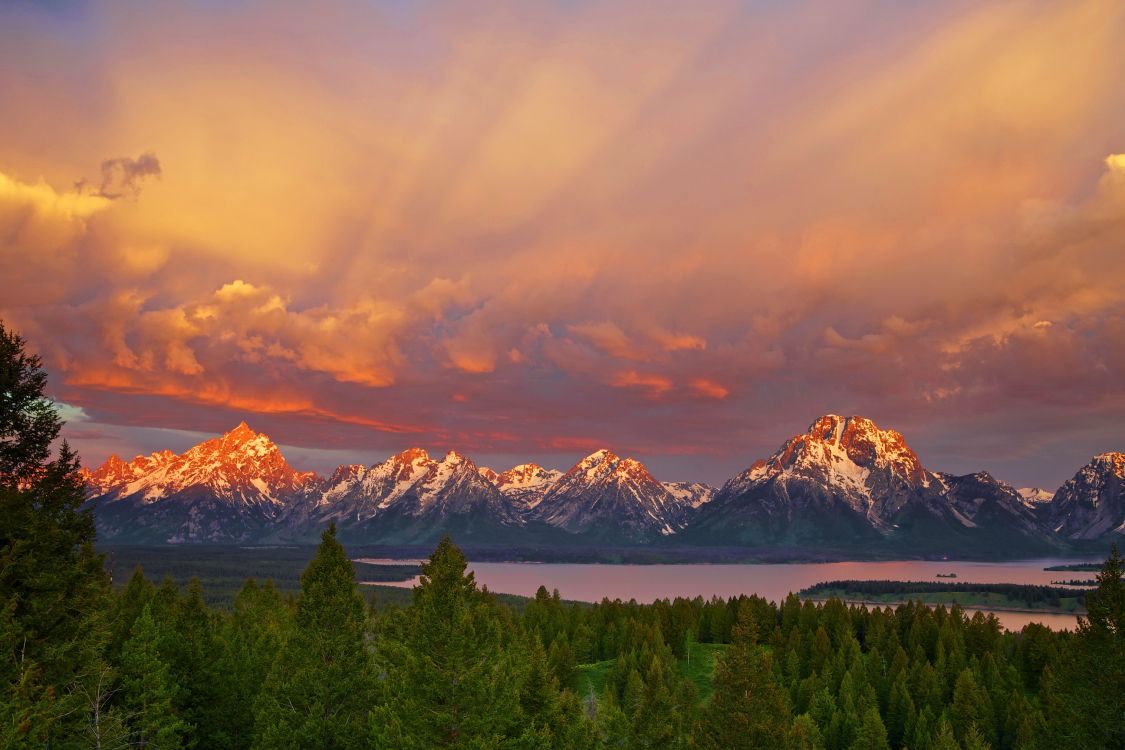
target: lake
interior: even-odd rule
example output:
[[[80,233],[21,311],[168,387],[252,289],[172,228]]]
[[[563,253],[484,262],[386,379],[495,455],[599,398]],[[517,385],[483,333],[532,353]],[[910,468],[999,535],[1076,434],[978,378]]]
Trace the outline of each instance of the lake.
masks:
[[[1043,559],[1008,562],[908,561],[765,564],[681,564],[661,565],[470,562],[477,581],[494,592],[533,596],[540,585],[558,590],[563,599],[594,602],[606,597],[649,603],[659,598],[729,596],[757,594],[776,603],[792,593],[822,581],[854,579],[865,580],[938,581],[937,574],[956,573],[956,582],[1050,584],[1052,580],[1093,580],[1094,573],[1046,571],[1042,568],[1076,560]],[[1033,621],[1056,629],[1073,629],[1077,621],[1074,615],[1026,612],[993,611],[1004,627],[1014,631]],[[412,587],[417,579],[383,585]],[[362,562],[390,564],[402,561],[366,559]]]

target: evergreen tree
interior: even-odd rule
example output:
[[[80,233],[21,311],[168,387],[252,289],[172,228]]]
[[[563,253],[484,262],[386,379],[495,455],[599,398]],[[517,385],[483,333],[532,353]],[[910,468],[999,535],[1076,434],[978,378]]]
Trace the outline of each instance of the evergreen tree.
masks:
[[[935,734],[932,739],[928,743],[929,750],[962,750],[960,745],[957,740],[951,724],[944,718],[939,720]]]
[[[392,748],[499,747],[509,744],[520,734],[519,683],[516,667],[502,654],[507,636],[492,596],[478,590],[461,551],[446,536],[423,567],[420,582],[414,589],[411,607],[385,622],[379,645],[387,704],[371,714],[375,746]]]
[[[260,587],[250,578],[236,597],[231,615],[222,628],[217,673],[223,676],[214,718],[218,725],[214,736],[226,748],[237,750],[250,747],[254,734],[253,707],[270,672],[274,659],[286,640],[292,624],[292,611],[271,581]]]
[[[335,526],[331,526],[323,535],[317,554],[303,573],[294,626],[278,654],[255,704],[255,749],[316,748],[327,750],[349,750],[367,747],[367,715],[372,703],[372,677],[366,643],[366,619],[364,602],[356,586],[353,566],[342,546],[337,542]]]
[[[176,713],[173,706],[173,697],[177,691],[167,666],[158,653],[159,634],[149,606],[145,606],[132,628],[132,635],[124,644],[121,657],[121,677],[131,746],[151,750],[169,750],[184,746],[184,736],[190,727]]]
[[[89,514],[80,510],[84,492],[76,456],[64,442],[53,461],[50,448],[63,426],[54,404],[45,397],[46,378],[39,357],[25,353],[23,340],[0,324],[0,725],[6,747],[67,747],[85,742],[85,736],[100,725],[112,682],[101,655],[107,635],[104,615],[108,600],[108,587],[100,556],[94,552],[94,524]]]
[[[1087,596],[1088,617],[1080,619],[1077,633],[1067,643],[1055,664],[1044,671],[1041,687],[1041,700],[1047,720],[1047,737],[1049,746],[1092,749],[1125,747],[1125,585],[1122,581],[1122,560],[1115,544],[1097,579],[1097,589]]]
[[[733,750],[739,748],[756,748],[762,750],[786,747],[790,714],[788,697],[774,678],[770,654],[752,644],[753,616],[748,608],[740,608],[739,620],[733,630],[736,640],[716,662],[714,678],[714,692],[703,712],[695,733],[697,747],[707,750]]]
[[[857,728],[855,736],[850,746],[850,750],[890,750],[886,729],[876,707],[870,707],[864,713],[862,719]]]
[[[790,733],[789,750],[822,750],[824,746],[822,735],[817,724],[809,714],[802,714],[794,720]]]
[[[119,660],[122,648],[131,635],[134,623],[154,595],[156,589],[145,576],[141,567],[137,566],[123,590],[114,598],[110,616],[110,639],[107,648],[107,655],[110,661],[115,663]]]

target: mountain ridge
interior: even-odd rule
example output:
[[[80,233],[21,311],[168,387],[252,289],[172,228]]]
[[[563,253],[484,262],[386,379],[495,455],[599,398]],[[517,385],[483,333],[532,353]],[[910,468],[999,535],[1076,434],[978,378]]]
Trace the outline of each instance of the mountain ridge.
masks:
[[[926,469],[900,432],[881,428],[866,417],[827,414],[718,488],[695,482],[658,482],[641,462],[600,448],[564,472],[528,462],[497,473],[452,449],[437,460],[421,448],[409,448],[372,465],[341,465],[326,477],[292,468],[270,438],[244,423],[179,455],[163,450],[125,461],[113,454],[97,469],[81,469],[102,538],[120,542],[203,543],[310,540],[326,523],[337,523],[343,538],[361,542],[405,544],[430,541],[448,531],[480,541],[510,544],[583,543],[862,547],[866,544],[933,554],[1001,548],[1021,555],[1056,551],[1069,545],[1125,535],[1125,453],[1099,453],[1054,495],[1040,490],[1017,490],[985,472],[960,476]]]

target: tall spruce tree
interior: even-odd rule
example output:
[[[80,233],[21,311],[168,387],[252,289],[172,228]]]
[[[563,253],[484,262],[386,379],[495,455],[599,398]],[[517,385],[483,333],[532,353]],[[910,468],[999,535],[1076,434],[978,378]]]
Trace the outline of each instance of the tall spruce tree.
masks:
[[[745,604],[739,608],[739,617],[732,630],[733,644],[717,659],[714,676],[714,693],[703,711],[695,733],[696,745],[704,750],[735,750],[739,748],[766,750],[786,748],[791,714],[788,697],[774,677],[770,654],[752,642],[756,631],[752,610]]]
[[[324,532],[317,554],[303,573],[294,626],[275,660],[255,704],[255,749],[268,750],[319,748],[326,750],[352,750],[367,747],[367,717],[373,698],[370,656],[366,642],[367,626],[365,605],[356,585],[353,566],[337,539],[334,524]]]
[[[168,666],[160,656],[158,649],[160,638],[150,607],[146,605],[133,624],[130,637],[123,646],[121,657],[121,676],[127,727],[131,730],[129,746],[150,750],[173,750],[184,746],[184,738],[190,727],[176,712],[172,702],[177,691]]]
[[[1066,645],[1054,666],[1044,670],[1041,687],[1041,701],[1047,721],[1047,745],[1054,747],[1071,747],[1088,749],[1125,747],[1125,584],[1122,580],[1122,561],[1117,546],[1113,545],[1110,554],[1096,579],[1098,587],[1086,597],[1088,616],[1080,619],[1077,633]]]
[[[385,623],[380,638],[380,670],[384,673],[385,705],[372,712],[373,739],[380,748],[510,747],[522,732],[519,699],[520,680],[514,664],[502,654],[508,638],[492,596],[478,589],[461,551],[446,536],[422,568],[420,582],[414,589],[411,606]]]
[[[108,581],[93,545],[95,534],[92,518],[80,509],[84,494],[77,457],[64,442],[53,460],[50,449],[62,426],[56,407],[45,395],[47,378],[39,358],[26,352],[24,340],[0,324],[0,692],[0,739],[6,747],[66,747],[81,745],[92,721],[96,726],[107,698],[108,672],[101,655],[107,635],[104,613],[108,603]]]

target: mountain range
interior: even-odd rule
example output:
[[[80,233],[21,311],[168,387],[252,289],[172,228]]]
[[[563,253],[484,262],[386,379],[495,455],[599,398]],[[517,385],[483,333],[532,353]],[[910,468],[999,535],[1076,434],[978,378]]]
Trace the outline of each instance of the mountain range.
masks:
[[[359,544],[423,544],[449,533],[459,541],[508,545],[661,546],[810,549],[918,556],[1028,556],[1061,552],[1125,535],[1125,453],[1105,453],[1095,457],[1053,494],[1036,488],[1015,489],[985,472],[958,476],[926,469],[900,433],[879,427],[865,417],[826,415],[717,489],[701,483],[657,481],[641,462],[599,449],[564,472],[526,463],[498,473],[453,450],[438,459],[415,447],[373,465],[341,465],[328,477],[293,469],[271,439],[242,423],[221,437],[205,441],[179,456],[166,450],[126,462],[113,455],[98,469],[82,471],[101,541],[112,543],[278,543],[311,541],[328,523],[335,523],[343,540]]]

